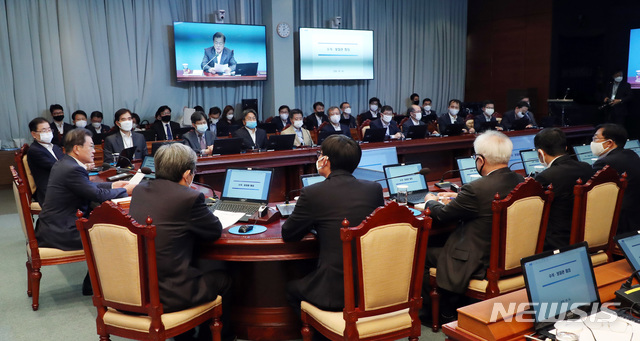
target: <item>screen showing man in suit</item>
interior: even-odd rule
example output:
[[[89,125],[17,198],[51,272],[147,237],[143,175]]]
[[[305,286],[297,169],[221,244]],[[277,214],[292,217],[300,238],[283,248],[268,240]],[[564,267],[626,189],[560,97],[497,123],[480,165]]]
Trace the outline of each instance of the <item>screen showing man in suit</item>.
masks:
[[[225,35],[221,32],[216,32],[213,36],[213,46],[205,49],[204,56],[201,65],[202,69],[206,72],[213,73],[221,72],[228,75],[235,70],[237,62],[234,57],[234,53],[230,48],[225,47],[226,39]]]

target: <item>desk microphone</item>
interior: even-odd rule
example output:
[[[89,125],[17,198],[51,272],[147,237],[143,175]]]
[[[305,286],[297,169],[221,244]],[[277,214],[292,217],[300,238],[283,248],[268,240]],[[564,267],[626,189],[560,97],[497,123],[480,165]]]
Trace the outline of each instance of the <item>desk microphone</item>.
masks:
[[[131,169],[135,168],[131,160],[128,158],[122,155],[118,155],[118,160],[116,164],[116,167],[119,168],[124,168]],[[125,167],[119,166],[122,159],[123,159],[128,162],[129,166]]]
[[[379,179],[373,181],[375,182],[392,179],[408,176],[415,175],[419,174],[424,176],[430,173],[431,172],[430,168],[425,167],[416,172],[410,173],[396,176],[390,177],[386,177]]]
[[[459,172],[471,170],[477,170],[474,166],[473,168],[469,167],[471,168],[456,169],[452,169],[444,172],[439,182],[435,184],[435,186],[441,189],[445,189],[445,187],[451,187],[451,183],[447,181],[443,181],[446,174],[449,174],[455,172]]]
[[[101,171],[105,171],[111,168],[111,165],[110,164],[105,162],[105,163],[102,164],[102,168]]]
[[[565,94],[564,98],[562,99],[565,100],[569,93],[570,89],[571,88],[567,88]]]
[[[151,169],[152,168],[146,167],[141,167],[140,170],[143,174],[147,175],[151,174],[155,174],[154,173]]]

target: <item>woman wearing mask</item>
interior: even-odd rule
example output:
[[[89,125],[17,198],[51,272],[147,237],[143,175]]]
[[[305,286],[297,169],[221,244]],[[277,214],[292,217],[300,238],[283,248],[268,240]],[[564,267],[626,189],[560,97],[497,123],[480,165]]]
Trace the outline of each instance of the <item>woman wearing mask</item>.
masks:
[[[218,136],[225,136],[232,132],[239,126],[240,122],[236,121],[234,117],[234,108],[230,105],[228,105],[223,108],[222,115],[217,123]]]
[[[267,137],[266,133],[263,129],[257,128],[257,113],[252,109],[246,109],[243,113],[243,127],[238,129],[232,133],[233,137],[239,137],[243,139],[243,149],[265,149],[267,145]]]

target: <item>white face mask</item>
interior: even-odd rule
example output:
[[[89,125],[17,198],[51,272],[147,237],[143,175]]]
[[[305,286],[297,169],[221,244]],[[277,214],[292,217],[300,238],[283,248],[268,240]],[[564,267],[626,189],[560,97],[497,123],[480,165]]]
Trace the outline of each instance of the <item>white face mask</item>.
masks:
[[[211,124],[217,124],[219,120],[219,118],[212,118],[211,120]]]
[[[203,133],[208,129],[206,128],[208,128],[206,123],[204,124],[200,124],[196,125],[196,128],[198,132]]]
[[[431,106],[430,105],[426,105],[423,107],[425,111],[429,112],[431,110]]]
[[[101,122],[92,122],[92,126],[96,129],[102,128],[101,127]]]
[[[378,105],[374,104],[370,105],[370,110],[373,111],[377,111],[378,109]]]
[[[620,77],[616,77],[614,78],[615,82],[619,82],[618,83],[622,81],[623,77],[619,76]]]
[[[590,144],[590,147],[591,151],[594,155],[598,157],[605,153],[607,151],[606,150],[603,145],[604,143],[605,142],[610,141],[608,140],[604,140],[606,141],[599,142],[593,142],[593,140]]]
[[[319,170],[324,167],[324,165],[322,166],[318,165],[320,164],[318,163],[326,157],[324,156],[320,158],[316,161],[316,169]]]
[[[391,115],[384,115],[384,113],[381,117],[381,118],[385,123],[389,123],[392,119],[393,116]]]
[[[123,121],[121,122],[120,123],[120,129],[126,132],[128,132],[132,130],[133,126],[133,122],[131,121]]]
[[[550,167],[549,166],[545,161],[544,154],[544,152],[540,150],[538,150],[538,157],[541,164],[546,168]]]
[[[420,112],[418,113],[413,113],[414,118],[416,121],[420,121],[422,117],[422,113]]]
[[[289,114],[280,114],[280,117],[282,121],[287,121],[289,116]]]
[[[229,120],[233,120],[234,116],[234,114],[229,114],[225,116],[227,117],[226,118]]]
[[[491,108],[487,108],[485,111],[485,113],[489,116],[490,116],[494,113],[494,109]]]
[[[340,115],[332,115],[331,114],[330,119],[333,124],[337,124],[339,123],[341,118],[340,119]]]
[[[524,112],[517,112],[516,114],[516,118],[519,119],[523,118],[524,116]]]
[[[79,120],[75,122],[75,126],[79,128],[85,128],[87,124],[87,121],[85,120]]]
[[[345,108],[343,112],[346,114],[351,114],[351,108],[349,107],[350,108]]]
[[[51,142],[53,138],[53,133],[51,132],[47,132],[45,133],[40,133],[40,141],[44,143],[51,143]]]
[[[303,121],[301,120],[295,120],[297,121],[293,121],[293,126],[297,129],[301,128],[303,124]]]
[[[459,109],[455,109],[449,108],[449,114],[453,116],[457,116],[457,115],[459,111]]]

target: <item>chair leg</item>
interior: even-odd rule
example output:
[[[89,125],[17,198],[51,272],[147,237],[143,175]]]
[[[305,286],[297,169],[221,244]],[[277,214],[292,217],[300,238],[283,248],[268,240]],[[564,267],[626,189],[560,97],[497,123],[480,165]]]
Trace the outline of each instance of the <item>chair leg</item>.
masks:
[[[221,334],[222,328],[223,326],[221,321],[220,316],[214,316],[210,325],[210,328],[212,336],[212,340],[215,341],[221,341]]]
[[[102,341],[110,341],[110,338],[108,334],[104,335],[100,335],[99,340]]]
[[[432,332],[438,332],[440,326],[439,325],[439,294],[437,290],[437,283],[435,277],[431,276],[430,281],[431,290],[430,294],[432,310]]]
[[[26,262],[27,274],[27,291],[28,297],[32,297],[32,289],[31,274],[32,270],[31,265],[29,261]]]
[[[39,306],[39,296],[40,282],[42,275],[39,268],[32,269],[30,273],[30,278],[32,293],[32,308],[34,311],[38,310]]]
[[[303,322],[303,326],[302,327],[301,332],[303,339],[303,341],[310,341],[312,340],[313,332],[312,328],[306,323]]]

